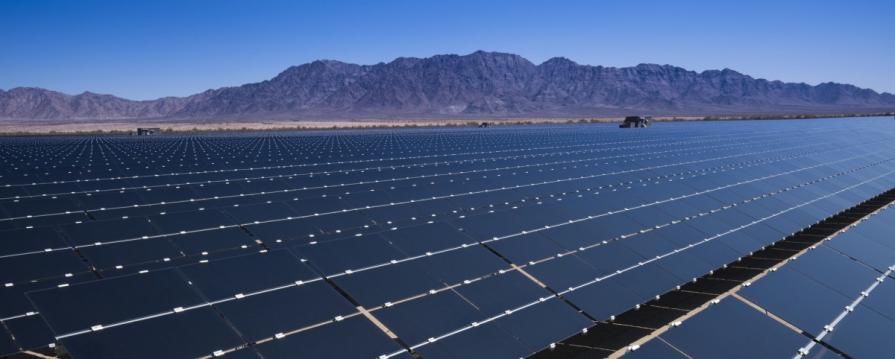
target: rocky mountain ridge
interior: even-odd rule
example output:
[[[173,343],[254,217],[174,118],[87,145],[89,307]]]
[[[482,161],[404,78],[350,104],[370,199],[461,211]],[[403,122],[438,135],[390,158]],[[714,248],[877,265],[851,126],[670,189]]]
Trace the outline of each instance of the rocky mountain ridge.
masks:
[[[187,97],[168,97],[146,101],[135,101],[87,92],[73,96],[37,88],[17,88],[0,92],[0,118],[63,121],[122,119],[262,119],[431,118],[568,117],[618,115],[634,113],[672,115],[855,112],[895,110],[895,95],[838,83],[823,83],[815,86],[754,78],[729,69],[696,72],[669,65],[644,64],[622,68],[582,65],[565,58],[554,58],[537,65],[518,55],[480,51],[467,55],[439,55],[427,58],[398,58],[388,63],[357,65],[331,60],[321,60],[288,68],[270,80],[238,86],[210,90]]]

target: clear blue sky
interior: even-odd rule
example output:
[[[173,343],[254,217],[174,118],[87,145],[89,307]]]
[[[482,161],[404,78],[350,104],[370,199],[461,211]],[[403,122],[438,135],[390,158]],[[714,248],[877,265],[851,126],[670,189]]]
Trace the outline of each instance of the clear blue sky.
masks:
[[[424,57],[444,53],[466,54],[479,49],[517,53],[536,63],[562,55],[583,64],[621,66],[649,63],[672,64],[695,70],[730,68],[758,77],[815,84],[826,81],[843,82],[895,93],[895,0],[831,0],[735,0],[689,1],[601,0],[563,1],[505,0],[312,1],[146,0],[0,0],[0,89],[34,85],[74,94],[87,90],[141,100],[167,95],[187,95],[208,89],[269,79],[289,66],[324,58],[363,64],[386,62],[400,56]]]

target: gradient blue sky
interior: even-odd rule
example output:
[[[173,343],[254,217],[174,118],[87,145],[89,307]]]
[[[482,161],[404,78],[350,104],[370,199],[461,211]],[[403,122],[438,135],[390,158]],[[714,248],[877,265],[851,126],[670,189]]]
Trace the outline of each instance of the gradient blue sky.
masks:
[[[444,53],[466,54],[480,49],[516,53],[536,63],[561,55],[583,64],[621,66],[649,63],[672,64],[695,70],[730,68],[758,77],[815,84],[829,80],[895,93],[895,1],[835,0],[794,1],[776,0],[651,1],[639,0],[542,1],[530,0],[301,1],[159,0],[0,0],[0,89],[34,85],[73,94],[87,90],[135,99],[149,99],[168,95],[183,96],[208,89],[269,79],[289,66],[324,58],[363,64],[386,62],[400,56],[424,57]]]

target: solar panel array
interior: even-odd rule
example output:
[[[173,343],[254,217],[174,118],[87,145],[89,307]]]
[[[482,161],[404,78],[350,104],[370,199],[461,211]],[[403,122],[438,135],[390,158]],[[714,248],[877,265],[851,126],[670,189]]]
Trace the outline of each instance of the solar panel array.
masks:
[[[316,357],[349,358],[515,358],[527,356],[835,213],[895,186],[895,123],[881,119],[660,124],[642,131],[595,125],[242,134],[144,137],[9,137],[0,139],[0,284],[0,352],[9,353],[52,345],[75,358],[178,358],[182,357],[273,358]]]
[[[895,343],[888,338],[895,332],[895,243],[891,235],[895,232],[895,211],[890,207],[849,229],[811,248],[802,255],[791,258],[761,278],[695,316],[624,357],[639,358],[685,358],[720,357],[743,358],[770,357],[816,358],[888,358],[895,350]]]

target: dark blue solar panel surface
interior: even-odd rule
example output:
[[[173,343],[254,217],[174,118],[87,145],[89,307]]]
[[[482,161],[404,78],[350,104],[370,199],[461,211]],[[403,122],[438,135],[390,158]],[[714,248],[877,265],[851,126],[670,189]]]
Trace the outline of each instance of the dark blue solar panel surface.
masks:
[[[95,358],[175,358],[198,357],[210,355],[215,351],[239,345],[242,340],[214,311],[208,308],[202,308],[182,313],[144,320],[134,323],[87,333],[62,339],[62,343],[74,357]]]
[[[662,339],[658,339],[656,340],[652,340],[641,346],[637,350],[628,352],[624,357],[628,359],[650,359],[654,358],[675,359],[687,359],[688,357],[677,349],[676,349]]]
[[[798,347],[804,344],[806,337],[787,329],[765,316],[735,299],[726,299],[714,305],[696,317],[689,320],[679,328],[673,328],[661,335],[664,340],[693,358],[781,358],[794,356]]]
[[[173,135],[153,137],[104,136],[5,137],[0,140],[0,291],[0,350],[16,350],[56,343],[76,359],[126,357],[366,357],[517,357],[529,355],[747,254],[895,186],[895,122],[873,119],[659,124],[645,131],[625,131],[609,125],[570,125],[476,128]],[[758,303],[794,313],[820,308],[841,309],[877,272],[887,270],[887,256],[895,247],[878,236],[861,233],[856,241],[834,240],[813,251],[826,255],[801,259],[767,277],[768,289],[781,277],[780,290],[798,287],[817,298],[818,305],[805,309],[763,293],[759,282],[742,294]],[[793,322],[817,333],[830,320]],[[891,233],[884,223],[868,229]]]
[[[891,235],[892,225],[895,221],[895,210],[888,206],[783,263],[754,282],[737,290],[736,294],[684,321],[679,328],[672,328],[640,349],[628,352],[625,357],[643,357],[648,352],[667,351],[665,346],[670,345],[689,357],[729,357],[872,358],[889,356],[895,348],[887,338],[895,329],[895,241]]]

